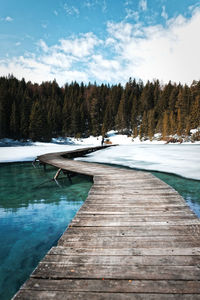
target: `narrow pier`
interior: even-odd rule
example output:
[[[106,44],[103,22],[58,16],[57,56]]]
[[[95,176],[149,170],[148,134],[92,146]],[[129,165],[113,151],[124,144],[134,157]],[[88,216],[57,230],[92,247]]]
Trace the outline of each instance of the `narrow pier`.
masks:
[[[187,205],[183,198],[173,189],[150,173],[111,167],[100,164],[77,161],[70,159],[98,149],[94,148],[89,148],[66,153],[54,153],[37,157],[42,164],[49,164],[68,172],[83,174],[93,177],[93,185],[85,202],[60,239],[57,245],[50,250],[13,299],[18,300],[44,300],[48,299],[63,300],[96,300],[105,299],[109,300],[136,299],[158,300],[183,299],[200,299],[200,221]]]

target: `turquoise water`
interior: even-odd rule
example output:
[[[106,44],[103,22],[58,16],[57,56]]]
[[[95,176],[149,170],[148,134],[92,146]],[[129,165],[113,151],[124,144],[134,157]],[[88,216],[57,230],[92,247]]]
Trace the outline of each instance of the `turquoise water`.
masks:
[[[17,164],[1,164],[0,167],[0,300],[9,300],[16,292],[51,247],[55,244],[86,198],[92,183],[90,179],[82,176],[73,177],[71,185],[63,174],[59,180],[59,186],[51,179],[57,170],[48,166],[46,172],[41,168],[34,169],[30,163],[19,163]]]
[[[165,182],[171,186],[177,191],[178,191],[181,196],[185,199],[187,203],[190,207],[196,214],[200,219],[200,181],[196,180],[188,179],[178,176],[172,174],[157,172],[151,172],[151,173]]]

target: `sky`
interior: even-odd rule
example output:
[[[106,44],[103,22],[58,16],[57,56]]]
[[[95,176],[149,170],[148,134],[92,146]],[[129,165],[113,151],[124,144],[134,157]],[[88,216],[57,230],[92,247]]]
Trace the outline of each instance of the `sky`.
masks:
[[[194,0],[42,0],[38,1],[32,0],[0,0],[0,76],[6,76],[12,74],[19,79],[25,78],[25,80],[39,83],[56,79],[60,86],[74,81],[86,83],[91,82],[115,84],[127,82],[130,77],[140,79],[144,81],[158,79],[165,84],[169,81],[190,85],[195,80],[200,80],[200,1]]]

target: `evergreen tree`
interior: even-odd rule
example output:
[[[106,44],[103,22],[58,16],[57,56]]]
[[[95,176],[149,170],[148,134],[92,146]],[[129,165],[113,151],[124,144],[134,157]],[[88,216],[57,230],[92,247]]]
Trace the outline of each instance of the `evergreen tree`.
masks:
[[[145,139],[148,135],[148,125],[147,114],[145,110],[143,114],[142,123],[140,125],[139,133],[140,139],[141,141],[144,137]]]
[[[12,110],[10,120],[10,128],[11,134],[14,139],[18,139],[20,136],[20,119],[19,112],[16,105],[15,100],[12,105]]]
[[[199,127],[200,127],[200,94],[198,95],[197,95],[193,101],[191,106],[190,123],[190,129],[195,129]]]
[[[46,113],[45,111],[39,102],[40,101],[36,101],[33,105],[30,117],[30,127],[29,125],[30,138],[34,141],[49,141],[50,139],[50,134],[48,126]]]
[[[173,135],[177,132],[176,122],[176,118],[175,115],[173,111],[171,111],[169,115],[169,127],[170,127],[169,132],[172,136]]]
[[[118,110],[115,120],[115,126],[118,131],[122,133],[127,129],[127,121],[126,104],[126,96],[124,92],[122,95],[122,96],[118,109]]]
[[[92,134],[95,136],[97,136],[101,134],[101,129],[100,112],[100,103],[98,99],[94,97],[91,101],[90,112],[91,123],[92,129]]]
[[[153,137],[155,132],[155,114],[154,109],[152,109],[148,111],[147,120],[148,118],[148,132],[147,134],[150,140],[152,140]]]
[[[190,92],[188,86],[185,85],[184,87],[179,90],[179,94],[178,95],[176,104],[177,112],[177,134],[181,136],[181,135],[185,133],[187,116],[187,112],[189,112],[190,106],[191,97]]]
[[[170,131],[169,122],[169,114],[167,110],[166,110],[163,115],[163,122],[162,131],[162,135],[163,139],[164,139],[166,140],[169,135]]]
[[[67,95],[65,95],[63,109],[63,114],[62,112],[63,118],[62,116],[63,121],[62,124],[63,122],[62,130],[64,135],[66,136],[71,134],[71,117],[72,103],[70,103],[70,101]]]

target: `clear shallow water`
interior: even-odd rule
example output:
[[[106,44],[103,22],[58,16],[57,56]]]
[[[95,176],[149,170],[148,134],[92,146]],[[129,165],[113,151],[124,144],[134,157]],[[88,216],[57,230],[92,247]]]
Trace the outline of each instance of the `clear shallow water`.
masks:
[[[55,244],[66,228],[68,224],[72,219],[85,200],[92,183],[90,179],[82,176],[72,178],[73,184],[70,184],[66,178],[59,180],[59,187],[55,182],[50,180],[55,174],[56,170],[48,166],[46,172],[41,168],[34,169],[30,163],[21,163],[17,164],[8,164],[0,165],[0,300],[9,300],[19,288],[51,247]]]
[[[171,186],[177,191],[178,191],[181,196],[185,199],[187,203],[190,207],[196,214],[200,219],[200,181],[198,180],[187,179],[182,177],[171,174],[156,172],[151,172],[151,173],[165,182]]]

